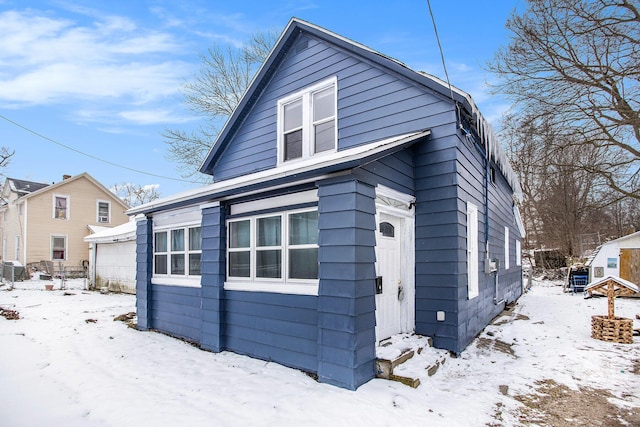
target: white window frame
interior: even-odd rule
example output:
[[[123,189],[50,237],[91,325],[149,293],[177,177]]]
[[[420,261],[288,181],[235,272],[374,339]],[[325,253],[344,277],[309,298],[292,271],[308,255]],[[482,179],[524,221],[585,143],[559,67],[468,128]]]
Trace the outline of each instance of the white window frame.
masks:
[[[521,266],[522,264],[521,244],[521,241],[517,239],[515,241],[515,248],[516,266]]]
[[[509,229],[506,225],[504,228],[505,237],[504,244],[504,250],[505,260],[504,264],[505,266],[505,270],[508,270],[510,267],[510,261],[509,257],[510,253],[509,233]]]
[[[22,202],[21,202],[17,204],[17,212],[18,216],[22,216],[23,214],[23,207],[24,203]]]
[[[53,194],[52,197],[52,215],[53,219],[60,220],[66,220],[66,221],[70,220],[70,197],[69,195],[57,194]],[[57,198],[61,198],[66,199],[65,216],[64,218],[57,218],[56,213],[56,200]]]
[[[20,260],[20,236],[15,235],[15,258],[16,260]]]
[[[173,285],[178,286],[197,287],[201,287],[201,274],[195,275],[189,274],[189,255],[196,254],[202,254],[202,249],[196,250],[190,250],[189,230],[193,228],[201,228],[201,222],[192,222],[184,224],[177,224],[174,226],[168,226],[154,227],[152,241],[152,283],[162,285]],[[172,274],[171,269],[171,254],[184,254],[184,274]],[[172,230],[183,230],[184,234],[184,250],[176,251],[172,251]],[[156,252],[155,248],[156,242],[156,233],[166,233],[167,239],[167,247],[166,252]],[[156,255],[166,255],[167,269],[167,274],[160,274],[156,273]]]
[[[471,202],[467,202],[467,233],[466,237],[467,245],[467,269],[468,291],[468,299],[473,299],[479,295],[479,265],[478,222],[478,207]]]
[[[337,120],[337,77],[332,77],[291,95],[277,101],[277,152],[278,164],[289,163],[306,159],[315,156],[319,156],[337,152],[337,146],[338,125]],[[285,161],[284,136],[284,107],[289,104],[298,100],[302,100],[302,157]],[[326,118],[316,123],[313,122],[313,114],[312,95],[315,93],[333,87],[334,93],[334,114],[331,118]],[[323,123],[334,120],[334,148],[330,150],[326,150],[318,153],[314,153],[314,145],[313,128],[315,124]]]
[[[50,257],[51,261],[67,261],[68,259],[68,239],[67,235],[53,234],[51,234],[50,239]],[[64,239],[64,257],[62,258],[54,258],[54,239],[57,239],[55,238],[60,238]]]
[[[96,203],[96,222],[98,223],[105,224],[109,224],[111,221],[111,202],[106,200],[97,200]],[[100,215],[100,203],[107,204],[107,208],[108,210],[106,218],[106,221],[101,221],[101,217],[102,219],[104,217]]]
[[[227,239],[227,253],[234,252],[250,251],[250,277],[234,277],[229,275],[229,259],[227,255],[225,289],[245,291],[282,293],[308,295],[317,295],[319,279],[307,279],[289,278],[289,248],[304,249],[319,248],[319,244],[313,244],[293,245],[289,244],[289,217],[293,214],[308,212],[317,212],[318,207],[306,208],[276,211],[270,213],[233,218],[226,221]],[[281,216],[281,245],[273,248],[281,249],[281,278],[264,278],[256,277],[257,225],[258,219],[272,217]],[[250,220],[250,248],[229,248],[230,240],[229,235],[230,223]],[[268,250],[273,247],[260,247],[260,249]]]

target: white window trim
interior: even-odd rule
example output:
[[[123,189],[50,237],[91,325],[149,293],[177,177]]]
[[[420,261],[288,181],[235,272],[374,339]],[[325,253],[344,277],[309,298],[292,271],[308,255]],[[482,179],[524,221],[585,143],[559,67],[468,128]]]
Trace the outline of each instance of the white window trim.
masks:
[[[515,242],[515,248],[516,254],[515,252],[516,260],[516,266],[521,266],[522,264],[522,260],[521,262],[522,257],[521,250],[521,241],[516,239]]]
[[[466,237],[467,243],[467,268],[468,290],[468,299],[473,299],[479,295],[479,256],[478,233],[478,207],[472,203],[467,202],[467,233]]]
[[[96,222],[100,224],[107,224],[111,223],[111,202],[107,200],[97,200],[96,203]],[[99,209],[100,203],[106,203],[108,207],[108,212],[106,217],[107,221],[100,221],[101,216],[100,215],[100,211]]]
[[[505,231],[505,238],[504,247],[505,261],[504,266],[505,264],[505,268],[507,271],[510,267],[510,262],[509,257],[510,253],[509,238],[509,229],[506,225],[504,229]]]
[[[225,289],[230,290],[308,295],[318,295],[319,279],[288,279],[289,263],[288,249],[291,247],[288,242],[289,232],[289,215],[299,213],[317,211],[317,207],[278,211],[264,214],[229,219],[225,222],[228,235],[230,223],[250,220],[250,248],[230,248],[240,251],[250,251],[250,277],[229,277],[229,261],[227,256],[225,269],[226,273]],[[281,249],[282,253],[281,278],[257,278],[255,270],[255,259],[257,247],[255,239],[257,218],[278,216],[282,217],[281,226]],[[319,248],[319,244],[308,244],[306,245],[295,245],[295,248]],[[227,238],[226,254],[229,254],[229,238]]]
[[[50,260],[56,262],[56,261],[61,262],[66,261],[69,259],[68,252],[68,237],[67,235],[57,234],[51,234],[50,237]],[[64,258],[62,259],[54,259],[53,254],[54,248],[53,243],[53,239],[56,238],[64,238]]]
[[[194,253],[202,253],[202,250],[189,250],[188,243],[189,228],[201,227],[201,222],[184,222],[171,225],[165,225],[158,227],[154,227],[152,241],[152,276],[151,283],[155,285],[163,285],[189,287],[201,287],[201,275],[188,275],[189,265],[188,255]],[[182,252],[185,256],[185,274],[181,275],[171,274],[171,230],[176,230],[183,229],[185,234],[185,250]],[[158,254],[166,254],[167,258],[167,274],[155,274],[155,233],[167,232],[167,251]]]
[[[285,163],[292,163],[313,157],[334,153],[337,151],[338,138],[337,140],[338,131],[337,88],[337,77],[333,77],[278,100],[277,105],[277,161],[278,165]],[[316,92],[329,88],[334,87],[334,115],[333,120],[335,121],[334,132],[334,137],[335,145],[333,150],[328,150],[318,153],[313,153],[313,140],[311,130],[313,126],[312,107],[311,95]],[[297,99],[302,99],[302,155],[299,159],[284,160],[284,125],[283,114],[284,106],[296,100]]]
[[[70,219],[70,209],[71,211],[70,202],[70,197],[69,195],[61,194],[53,194],[52,197],[52,218],[58,220],[64,220],[69,221]],[[65,198],[66,200],[66,217],[64,218],[56,218],[56,198]]]

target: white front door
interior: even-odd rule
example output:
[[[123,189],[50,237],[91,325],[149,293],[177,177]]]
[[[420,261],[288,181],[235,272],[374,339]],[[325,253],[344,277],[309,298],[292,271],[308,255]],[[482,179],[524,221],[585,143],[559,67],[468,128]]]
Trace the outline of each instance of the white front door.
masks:
[[[403,219],[389,214],[380,213],[378,220],[376,235],[376,273],[378,277],[376,281],[376,338],[378,342],[402,331],[402,313],[405,290],[403,281],[406,261],[403,256],[403,240],[402,223]]]

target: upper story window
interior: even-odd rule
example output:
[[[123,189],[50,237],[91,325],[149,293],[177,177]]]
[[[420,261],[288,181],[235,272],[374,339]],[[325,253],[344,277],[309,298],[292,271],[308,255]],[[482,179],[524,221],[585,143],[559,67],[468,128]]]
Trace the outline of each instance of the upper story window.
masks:
[[[69,200],[68,196],[54,195],[54,219],[69,219]]]
[[[335,77],[299,92],[278,101],[278,163],[299,159],[308,158],[322,152],[332,152],[336,150],[337,131],[336,120],[337,98],[336,94],[337,82]]]
[[[201,226],[194,227],[184,227],[158,231],[154,232],[154,275],[181,276],[200,276],[201,250]]]
[[[22,202],[17,204],[17,212],[20,217],[23,213],[23,204]]]
[[[106,201],[98,201],[97,204],[97,222],[102,223],[109,223],[110,221],[110,202]]]

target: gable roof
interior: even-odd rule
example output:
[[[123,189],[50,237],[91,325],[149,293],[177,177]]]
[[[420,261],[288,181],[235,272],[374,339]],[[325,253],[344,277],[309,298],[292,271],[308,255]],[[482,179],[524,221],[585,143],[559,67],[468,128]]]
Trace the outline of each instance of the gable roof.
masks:
[[[23,198],[27,199],[38,195],[48,191],[57,189],[82,178],[86,178],[93,184],[105,193],[110,196],[121,205],[124,209],[128,209],[130,207],[116,195],[108,189],[86,172],[73,176],[56,183],[47,186],[39,189],[39,190],[26,194]]]
[[[15,192],[21,196],[37,191],[41,189],[49,186],[49,184],[11,178],[6,179],[10,187],[11,191]]]
[[[200,172],[211,175],[215,165],[251,110],[257,99],[262,93],[300,33],[304,32],[334,45],[354,55],[362,58],[424,87],[433,90],[448,99],[453,98],[458,105],[468,113],[488,157],[496,163],[518,197],[521,195],[521,189],[517,178],[507,159],[506,154],[497,140],[490,125],[482,115],[470,95],[432,75],[422,72],[416,72],[401,62],[356,42],[313,24],[296,18],[292,18],[277,41],[272,50],[254,77],[238,105],[228,119],[200,167]]]

